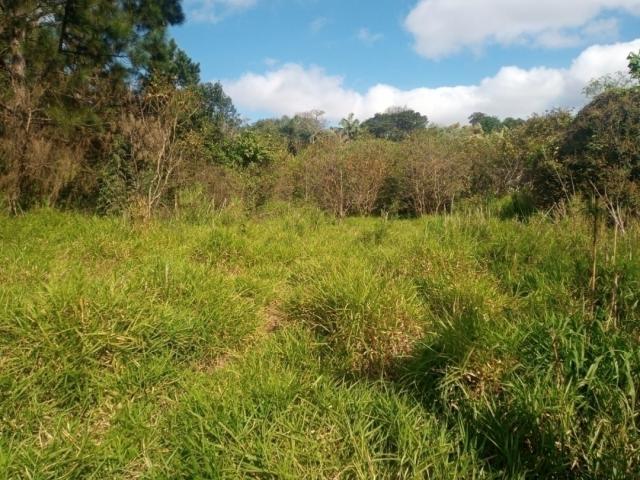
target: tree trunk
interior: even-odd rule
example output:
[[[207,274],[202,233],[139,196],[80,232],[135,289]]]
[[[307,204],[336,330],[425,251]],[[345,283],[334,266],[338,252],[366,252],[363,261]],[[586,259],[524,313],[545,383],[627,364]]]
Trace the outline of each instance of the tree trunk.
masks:
[[[11,31],[11,36],[9,44],[10,57],[9,70],[13,94],[12,105],[14,109],[18,109],[26,104],[28,95],[26,85],[26,61],[23,50],[26,39],[26,26],[14,25]]]
[[[9,36],[9,61],[8,67],[12,92],[12,97],[9,104],[11,118],[8,123],[12,128],[16,147],[15,151],[16,159],[16,177],[15,188],[10,200],[10,207],[13,213],[18,213],[24,202],[25,193],[28,189],[27,174],[27,153],[29,142],[32,112],[26,78],[27,65],[24,51],[27,34],[31,21],[27,18],[28,14],[27,5],[19,3],[8,15],[12,20],[7,29]]]

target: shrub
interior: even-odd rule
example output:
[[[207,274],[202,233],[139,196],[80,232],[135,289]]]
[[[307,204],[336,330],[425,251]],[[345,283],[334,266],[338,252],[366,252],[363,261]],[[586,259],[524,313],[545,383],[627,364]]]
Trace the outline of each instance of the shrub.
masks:
[[[330,211],[340,217],[353,214],[366,215],[373,213],[384,185],[392,166],[393,148],[389,142],[381,140],[364,139],[344,144],[338,137],[328,137],[311,146],[303,156],[304,175],[301,179],[304,184],[305,197],[310,197],[322,208]]]
[[[579,112],[570,128],[561,150],[562,157],[577,187],[588,196],[595,194],[605,198],[614,205],[620,204],[629,208],[636,214],[640,214],[640,145],[637,140],[640,136],[640,87],[625,89],[611,89],[601,94]]]

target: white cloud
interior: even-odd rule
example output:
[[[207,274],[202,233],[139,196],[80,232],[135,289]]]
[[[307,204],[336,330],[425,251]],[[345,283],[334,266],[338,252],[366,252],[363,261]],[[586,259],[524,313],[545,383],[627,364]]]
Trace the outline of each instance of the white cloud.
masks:
[[[357,37],[363,43],[370,46],[381,40],[383,37],[383,35],[379,33],[375,33],[371,32],[368,28],[362,28],[358,30]]]
[[[553,107],[577,107],[586,102],[580,91],[593,78],[626,69],[628,52],[640,50],[640,38],[632,42],[591,46],[583,51],[568,68],[560,69],[542,67],[530,69],[509,66],[501,68],[495,76],[487,78],[475,85],[450,86],[402,90],[389,85],[379,84],[362,93],[347,88],[342,77],[329,75],[321,68],[314,66],[307,68],[297,64],[285,64],[264,74],[247,73],[238,79],[223,82],[226,91],[230,94],[237,106],[244,110],[268,112],[274,115],[289,115],[314,109],[324,110],[328,119],[335,121],[353,112],[360,119],[367,118],[392,106],[407,106],[427,115],[431,121],[441,124],[464,122],[471,113],[478,111],[500,116],[526,117],[535,112],[541,113]]]
[[[329,22],[327,18],[325,17],[317,17],[309,24],[309,28],[312,33],[318,33],[322,30],[327,26]]]
[[[585,26],[583,30],[588,37],[594,37],[615,38],[619,33],[619,21],[615,18],[607,18],[603,19],[595,20]]]
[[[640,16],[640,0],[424,0],[420,0],[405,20],[405,28],[414,35],[416,51],[427,58],[438,59],[468,49],[477,51],[487,44],[495,43],[506,45],[517,43],[546,47],[564,47],[578,45],[588,41],[601,40],[605,37],[609,39],[617,33],[617,21],[611,18],[605,19],[600,18],[603,13],[618,10]]]
[[[185,0],[185,10],[190,18],[195,21],[203,22],[216,23],[223,17],[234,12],[247,9],[256,5],[259,0]]]

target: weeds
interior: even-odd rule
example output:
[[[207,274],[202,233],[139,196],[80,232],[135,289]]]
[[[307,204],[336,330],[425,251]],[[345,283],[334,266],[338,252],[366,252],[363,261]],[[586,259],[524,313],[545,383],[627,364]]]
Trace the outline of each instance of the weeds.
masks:
[[[0,478],[636,478],[640,473],[640,437],[638,415],[640,364],[638,226],[628,224],[624,236],[603,227],[598,245],[597,289],[593,293],[590,221],[579,216],[554,221],[533,214],[525,223],[471,212],[412,220],[332,219],[315,210],[273,204],[251,217],[229,210],[196,218],[133,224],[120,220],[43,210],[17,218],[0,218]]]

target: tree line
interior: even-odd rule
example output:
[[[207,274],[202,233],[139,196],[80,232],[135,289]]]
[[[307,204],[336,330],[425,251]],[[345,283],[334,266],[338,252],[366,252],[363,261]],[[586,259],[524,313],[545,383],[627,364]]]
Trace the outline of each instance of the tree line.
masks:
[[[15,214],[39,205],[81,209],[107,214],[127,213],[146,217],[199,205],[214,208],[237,200],[253,207],[273,199],[312,203],[339,216],[381,214],[414,215],[450,211],[459,203],[510,195],[519,214],[538,209],[557,209],[575,196],[597,197],[612,210],[640,214],[640,54],[629,55],[629,74],[595,80],[586,90],[593,100],[577,114],[557,109],[525,119],[502,119],[480,112],[471,113],[468,125],[441,127],[430,124],[426,116],[405,107],[394,107],[360,123],[352,114],[334,126],[327,125],[321,110],[245,123],[219,83],[201,83],[199,67],[168,35],[169,27],[185,21],[180,0],[0,0],[0,200],[3,208]]]

